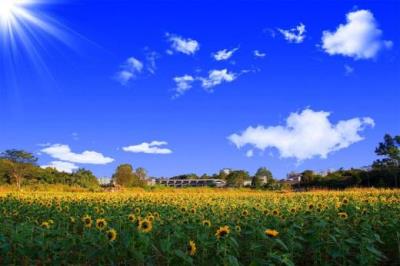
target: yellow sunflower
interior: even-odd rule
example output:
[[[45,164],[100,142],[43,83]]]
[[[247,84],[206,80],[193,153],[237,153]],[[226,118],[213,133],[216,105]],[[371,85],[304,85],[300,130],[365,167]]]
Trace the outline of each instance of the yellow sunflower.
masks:
[[[346,220],[348,218],[348,214],[345,212],[339,212],[338,214],[341,219]]]
[[[190,240],[188,245],[187,248],[188,252],[190,256],[194,256],[196,253],[196,249],[197,251],[196,245],[194,241]]]
[[[135,223],[136,218],[137,217],[133,214],[129,214],[128,216],[128,220],[133,223],[134,221]]]
[[[96,228],[100,230],[102,230],[106,228],[107,226],[107,221],[104,219],[97,219],[96,222]]]
[[[230,233],[230,229],[229,226],[225,225],[225,226],[219,228],[216,232],[215,236],[219,239],[229,234]]]
[[[211,227],[211,221],[209,220],[203,220],[202,223],[204,226]]]
[[[279,232],[275,230],[271,229],[266,229],[264,233],[268,236],[273,237],[277,237],[279,234]]]
[[[49,223],[45,221],[46,222],[42,222],[41,225],[42,228],[49,229],[50,228],[50,224]]]
[[[84,224],[85,227],[90,228],[92,225],[92,220],[90,216],[87,215],[83,217],[82,220]]]
[[[236,225],[235,227],[235,231],[238,233],[242,232],[241,231],[241,229],[240,225]]]
[[[151,214],[149,215],[147,215],[147,219],[151,222],[155,221],[154,220],[154,216]]]
[[[115,229],[111,229],[106,232],[107,237],[111,242],[116,240],[117,236],[117,233]]]
[[[145,220],[140,220],[138,228],[139,230],[145,233],[151,232],[152,230],[152,222],[147,219],[143,219]]]

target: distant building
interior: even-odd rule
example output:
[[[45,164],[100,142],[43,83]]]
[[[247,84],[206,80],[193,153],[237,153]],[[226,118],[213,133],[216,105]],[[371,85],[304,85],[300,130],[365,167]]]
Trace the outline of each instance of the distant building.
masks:
[[[248,187],[252,185],[252,180],[246,180],[243,182],[243,186]]]
[[[104,178],[98,178],[98,183],[99,181],[100,186],[105,186],[110,185],[111,181],[111,179],[106,177],[102,177]]]
[[[226,182],[224,180],[218,179],[155,179],[155,184],[168,186],[171,187],[224,187],[226,186]]]
[[[156,184],[156,179],[154,178],[149,178],[144,180],[146,183],[146,185],[151,186],[157,185]]]
[[[292,183],[292,182],[295,183],[301,182],[302,177],[302,173],[290,172],[289,174],[288,172],[286,179],[284,181]]]
[[[268,183],[268,177],[266,176],[260,176],[257,178],[259,178],[262,185],[264,185]]]

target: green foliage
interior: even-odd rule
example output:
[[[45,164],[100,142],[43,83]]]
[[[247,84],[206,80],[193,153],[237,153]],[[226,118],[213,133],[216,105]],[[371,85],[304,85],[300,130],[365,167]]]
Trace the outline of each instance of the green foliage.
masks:
[[[379,143],[378,147],[376,148],[375,153],[379,156],[383,156],[384,158],[380,160],[376,160],[373,165],[376,168],[399,167],[400,165],[400,135],[392,137],[391,135],[387,134],[384,137],[384,142]]]
[[[35,186],[42,184],[63,184],[71,186],[80,186],[94,190],[99,188],[98,182],[95,176],[89,171],[84,169],[80,169],[73,173],[60,172],[55,169],[51,168],[42,169],[36,164],[37,158],[28,152],[20,150],[8,150],[0,154],[0,184],[15,184],[19,189],[23,185]]]
[[[1,153],[0,155],[0,159],[3,159],[8,160],[14,163],[32,164],[36,164],[36,163],[38,159],[31,153],[22,150],[10,149],[12,150],[7,150]]]
[[[260,167],[252,178],[252,184],[251,182],[252,187],[258,188],[265,187],[269,184],[271,184],[275,182],[275,181],[273,178],[273,176],[270,170],[269,170],[265,167]],[[266,184],[264,184],[264,177],[266,177]]]
[[[171,179],[180,179],[178,180],[183,179],[199,179],[199,177],[197,175],[193,173],[188,173],[190,174],[184,174],[171,177]]]
[[[233,171],[228,174],[226,178],[227,185],[233,187],[242,187],[244,181],[249,179],[250,177],[248,171],[238,170],[237,171]]]
[[[75,193],[52,192],[42,193],[20,192],[16,193],[0,192],[0,251],[1,265],[234,265],[398,265],[400,233],[398,218],[400,214],[400,190],[384,190],[368,189],[337,192],[327,191],[304,193],[281,193],[235,189],[177,190],[166,189],[161,192],[147,192],[139,189],[121,193]],[[150,230],[144,232],[139,225],[143,220],[150,221]],[[115,230],[116,238],[111,240],[106,233],[111,229]],[[106,221],[105,228],[96,227],[96,220]],[[222,228],[229,228],[228,232],[222,236],[216,233]],[[192,254],[188,248],[190,240],[196,248]],[[266,229],[273,230],[275,235],[268,234]],[[85,223],[84,217],[89,217],[89,223]]]
[[[146,171],[142,168],[140,171],[139,176],[133,169],[132,165],[128,164],[122,164],[117,167],[116,171],[112,177],[113,182],[114,182],[119,185],[126,187],[141,187],[145,186],[144,179],[139,178],[140,174],[142,177]]]

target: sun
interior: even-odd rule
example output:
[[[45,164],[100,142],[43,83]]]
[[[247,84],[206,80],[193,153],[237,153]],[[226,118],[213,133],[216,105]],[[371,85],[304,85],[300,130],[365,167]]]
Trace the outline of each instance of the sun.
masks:
[[[0,57],[5,65],[0,67],[0,71],[14,67],[17,61],[24,62],[30,61],[33,67],[41,73],[47,73],[47,67],[42,55],[48,53],[46,46],[49,43],[60,45],[72,46],[73,38],[69,29],[59,22],[44,10],[50,10],[44,7],[46,6],[60,3],[56,1],[50,0],[0,0]]]
[[[1,19],[7,19],[11,16],[13,12],[13,8],[15,8],[16,2],[16,0],[1,0],[0,3],[0,15]]]
[[[3,22],[9,22],[15,15],[18,8],[24,4],[24,1],[18,0],[0,0],[0,20]]]

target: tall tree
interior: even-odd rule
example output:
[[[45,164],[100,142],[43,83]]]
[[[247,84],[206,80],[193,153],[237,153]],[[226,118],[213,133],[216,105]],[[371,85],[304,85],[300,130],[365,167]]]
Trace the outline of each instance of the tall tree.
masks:
[[[262,186],[264,178],[266,178],[266,182],[269,183],[273,182],[273,177],[271,171],[269,170],[265,167],[260,167],[252,179],[252,186],[254,187],[258,187]]]
[[[122,164],[117,167],[116,171],[112,177],[113,181],[117,184],[123,186],[132,186],[135,180],[135,176],[136,178],[132,165],[128,164]]]
[[[384,141],[380,143],[379,144],[375,151],[375,153],[379,156],[383,156],[384,158],[380,160],[376,160],[373,164],[374,167],[399,167],[400,165],[400,135],[392,137],[391,135],[387,134],[384,137]]]
[[[19,189],[20,189],[23,178],[27,175],[32,172],[37,162],[37,158],[32,154],[28,152],[21,150],[12,149],[4,151],[0,155],[0,159],[3,160],[3,165],[5,168],[5,170],[11,178],[11,181],[14,181]]]
[[[83,168],[81,168],[72,174],[75,180],[74,181],[74,182],[83,187],[90,188],[97,188],[99,185],[98,179],[96,177],[91,171]]]
[[[227,175],[226,179],[227,183],[228,186],[241,187],[242,187],[245,180],[249,179],[249,175],[247,171],[239,170],[237,171],[233,171]]]
[[[384,141],[379,144],[375,151],[378,156],[382,156],[385,158],[376,160],[373,164],[373,168],[378,169],[386,170],[394,181],[394,186],[397,187],[399,186],[399,175],[398,173],[400,165],[400,135],[394,136],[393,137],[389,134],[384,135]]]
[[[147,179],[148,175],[147,171],[146,169],[142,167],[138,167],[136,170],[136,174],[139,179],[139,180],[143,180]]]
[[[4,151],[0,155],[0,159],[5,159],[15,163],[23,163],[36,165],[36,163],[38,159],[31,153],[25,151],[23,150],[12,149]]]

